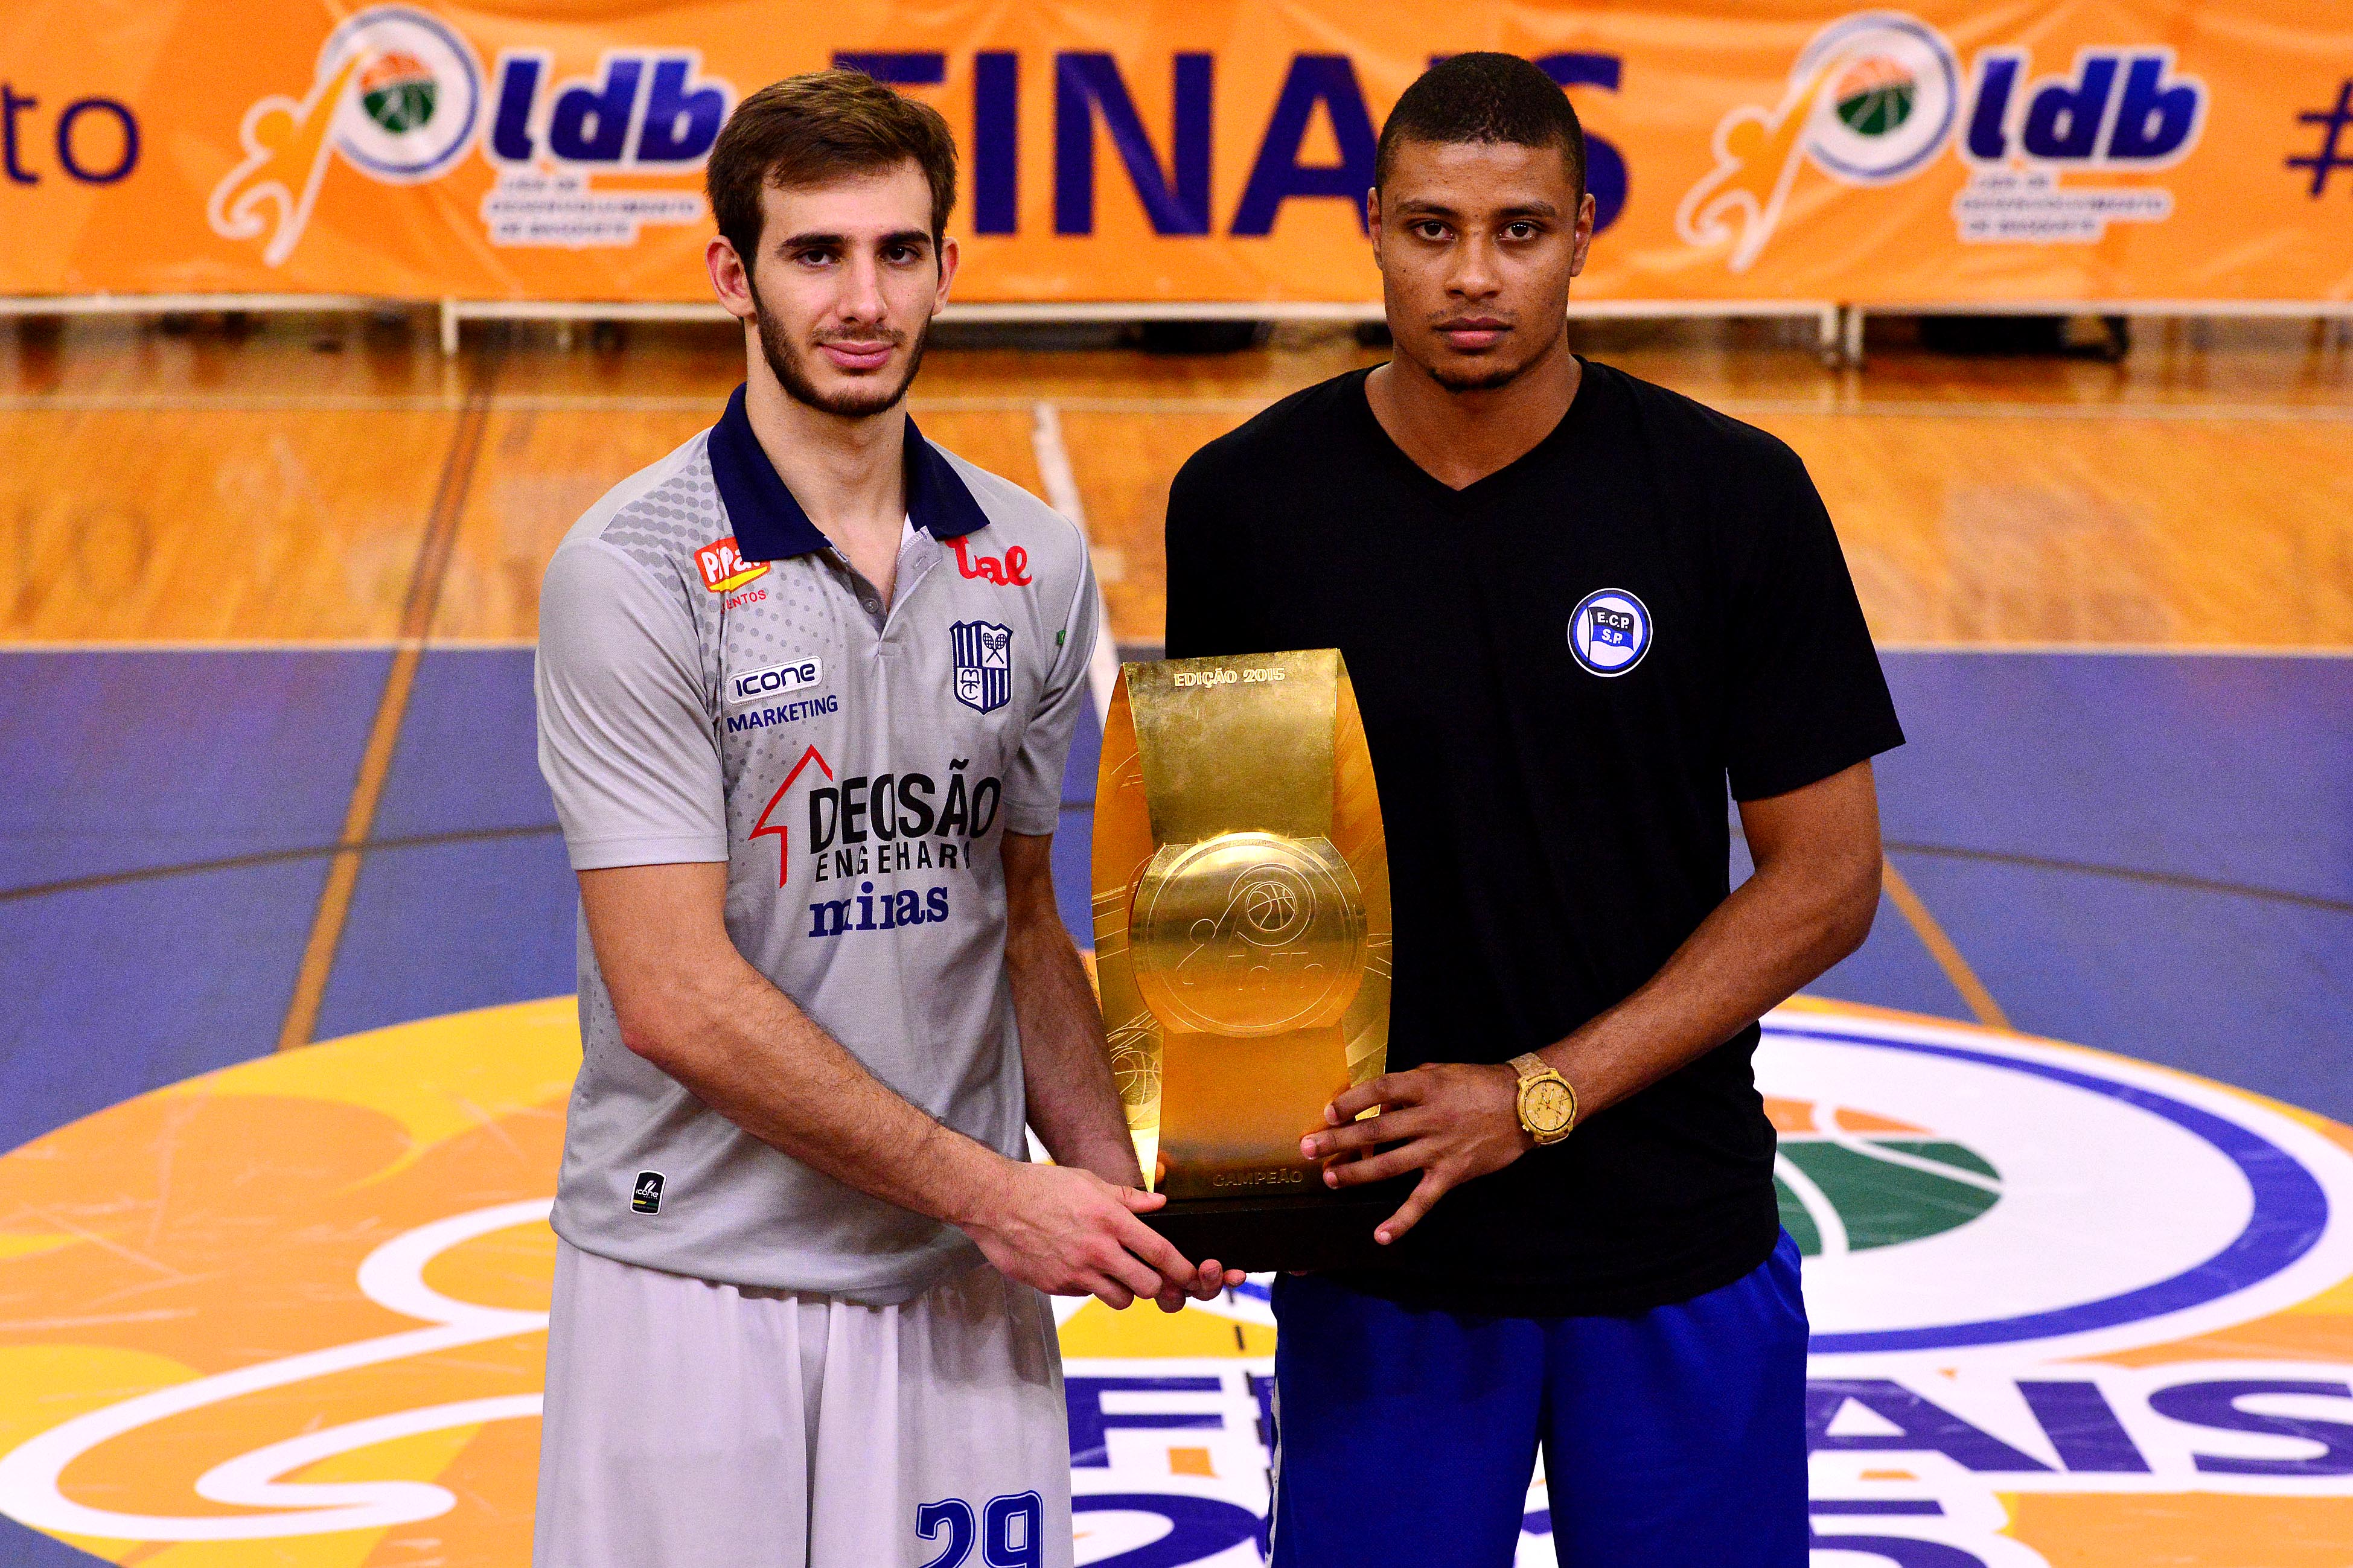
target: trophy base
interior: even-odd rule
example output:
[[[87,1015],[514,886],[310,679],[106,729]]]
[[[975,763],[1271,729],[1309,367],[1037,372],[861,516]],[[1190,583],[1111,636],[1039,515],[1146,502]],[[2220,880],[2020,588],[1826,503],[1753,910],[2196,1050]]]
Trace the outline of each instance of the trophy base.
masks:
[[[1251,1273],[1377,1268],[1388,1266],[1392,1251],[1373,1239],[1375,1227],[1397,1210],[1413,1190],[1417,1178],[1409,1176],[1347,1191],[1218,1199],[1173,1200],[1158,1211],[1137,1216],[1196,1264],[1210,1259]]]

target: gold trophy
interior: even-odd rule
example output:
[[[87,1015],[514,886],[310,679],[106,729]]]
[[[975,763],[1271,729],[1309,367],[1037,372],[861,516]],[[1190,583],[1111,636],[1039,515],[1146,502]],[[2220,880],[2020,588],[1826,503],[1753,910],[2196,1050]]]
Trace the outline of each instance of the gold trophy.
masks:
[[[1330,1268],[1379,1261],[1372,1229],[1401,1203],[1410,1180],[1333,1193],[1298,1147],[1336,1092],[1385,1070],[1389,1008],[1390,902],[1381,813],[1359,711],[1340,653],[1324,649],[1125,665],[1106,722],[1095,809],[1093,870],[1097,972],[1113,1072],[1147,1183],[1170,1201],[1145,1220],[1190,1257],[1249,1269]]]

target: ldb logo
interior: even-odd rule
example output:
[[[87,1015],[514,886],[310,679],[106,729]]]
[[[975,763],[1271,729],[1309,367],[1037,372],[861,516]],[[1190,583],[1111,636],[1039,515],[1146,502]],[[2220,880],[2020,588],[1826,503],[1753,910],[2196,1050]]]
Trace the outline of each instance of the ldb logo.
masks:
[[[501,177],[481,205],[492,244],[580,247],[634,243],[641,224],[696,222],[704,210],[700,195],[641,190],[600,194],[589,188],[585,171],[692,174],[700,166],[734,100],[731,84],[698,76],[699,56],[691,51],[607,51],[595,78],[550,85],[553,58],[543,51],[509,51],[500,57],[495,102],[486,94],[484,71],[469,40],[438,16],[406,5],[365,8],[333,31],[321,49],[312,85],[304,98],[266,97],[248,110],[240,133],[247,156],[213,191],[206,214],[214,232],[227,239],[261,239],[266,264],[281,266],[301,242],[334,154],[373,181],[412,184],[443,177],[480,142]]]
[[[1692,246],[1728,244],[1730,269],[1743,272],[1756,260],[1777,226],[1803,161],[1844,184],[1880,186],[1919,174],[1950,142],[1977,174],[1954,209],[1963,240],[2092,241],[2113,221],[2157,221],[2171,215],[2170,193],[2139,188],[2065,192],[2057,175],[2073,170],[2148,170],[2170,166],[2195,148],[2210,96],[2199,79],[2176,75],[2170,48],[2099,47],[2080,50],[2069,72],[2031,79],[2031,55],[2021,48],[1981,52],[1965,84],[1957,53],[1941,33],[1905,13],[1870,12],[1844,17],[1818,34],[1794,63],[1780,105],[1736,109],[1715,129],[1715,166],[1686,194],[1677,214],[1678,235]]]
[[[733,92],[727,83],[698,79],[699,56],[691,51],[649,54],[607,53],[596,79],[566,81],[549,92],[543,88],[552,76],[552,58],[543,51],[510,51],[501,56],[496,109],[488,151],[493,163],[525,166],[543,157],[562,164],[596,168],[691,168],[699,165],[712,147],[732,105]]]
[[[225,238],[265,238],[264,260],[274,268],[290,257],[307,225],[326,172],[329,150],[378,182],[404,184],[433,179],[456,163],[479,131],[482,74],[471,47],[460,35],[429,14],[401,5],[383,5],[363,10],[333,31],[321,49],[314,83],[303,100],[269,96],[251,106],[240,132],[248,157],[214,189],[208,205],[209,225]]]

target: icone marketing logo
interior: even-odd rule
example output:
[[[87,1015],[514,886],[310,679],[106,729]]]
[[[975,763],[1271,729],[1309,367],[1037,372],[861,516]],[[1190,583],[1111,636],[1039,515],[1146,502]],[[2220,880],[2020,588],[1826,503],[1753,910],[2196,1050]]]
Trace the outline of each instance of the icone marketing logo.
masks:
[[[2004,1032],[1802,1003],[1767,1018],[1757,1077],[1780,1135],[1782,1214],[1801,1244],[1814,1340],[1806,1410],[1815,1549],[1936,1568],[2040,1568],[2135,1563],[2245,1563],[2248,1541],[2337,1540],[2353,1468],[2353,1131],[2186,1074]],[[573,997],[425,1020],[260,1058],[127,1100],[0,1157],[0,1182],[16,1201],[0,1224],[0,1511],[115,1561],[149,1560],[167,1542],[272,1542],[269,1560],[304,1565],[430,1555],[452,1563],[513,1560],[531,1504],[553,1241],[543,1223],[579,1046]],[[1260,1561],[1275,1419],[1268,1281],[1176,1316],[1059,1300],[1079,1563],[1101,1568],[1229,1568]],[[1522,1562],[1548,1561],[1549,1491],[1539,1477],[1523,1515]],[[668,1205],[659,1174],[630,1169],[649,1225]]]
[[[2209,94],[2200,79],[2177,74],[2170,48],[2106,46],[2079,50],[2069,71],[2030,79],[2033,58],[2022,48],[1984,49],[1966,75],[1954,46],[1939,31],[1906,13],[1874,11],[1848,16],[1821,29],[1797,57],[1778,106],[1745,105],[1725,115],[1714,132],[1715,165],[1687,193],[1677,209],[1677,232],[1691,246],[1725,246],[1730,269],[1743,272],[1755,263],[1778,226],[1804,163],[1841,184],[1873,187],[1910,179],[1950,145],[1971,169],[1970,180],[1953,205],[1958,237],[1968,242],[2089,243],[2104,237],[2108,223],[2160,221],[2171,215],[2170,192],[2145,185],[2071,187],[2059,183],[2064,172],[2155,170],[2176,163],[2194,148],[2203,126]]]
[[[441,178],[478,145],[499,176],[480,205],[487,237],[493,245],[580,247],[632,245],[643,223],[694,223],[705,211],[701,195],[690,190],[596,191],[589,176],[598,170],[690,174],[699,169],[735,98],[731,83],[702,78],[694,51],[607,51],[594,79],[555,82],[550,55],[537,50],[506,50],[488,77],[471,43],[448,22],[413,5],[385,5],[363,9],[332,31],[320,49],[311,85],[301,98],[273,94],[252,105],[240,129],[245,158],[213,189],[206,212],[212,228],[226,239],[261,241],[265,263],[281,266],[300,245],[332,163],[339,160],[372,181],[406,185]]]

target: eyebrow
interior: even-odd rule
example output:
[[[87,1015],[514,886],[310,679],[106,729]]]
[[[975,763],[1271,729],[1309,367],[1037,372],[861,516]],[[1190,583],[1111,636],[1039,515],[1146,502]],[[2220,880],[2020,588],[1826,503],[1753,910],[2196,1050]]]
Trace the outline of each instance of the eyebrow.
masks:
[[[1458,210],[1437,202],[1425,199],[1409,199],[1398,204],[1399,215],[1409,218],[1429,216],[1458,221],[1461,216]],[[1558,218],[1558,209],[1548,202],[1532,201],[1506,206],[1497,210],[1493,216],[1499,221],[1512,221],[1528,217]]]
[[[849,245],[849,237],[840,233],[822,232],[803,232],[787,236],[778,242],[781,247],[791,249],[829,247],[841,248]],[[904,229],[880,236],[877,242],[880,247],[904,245],[927,247],[932,244],[932,237],[928,231],[921,229]]]

